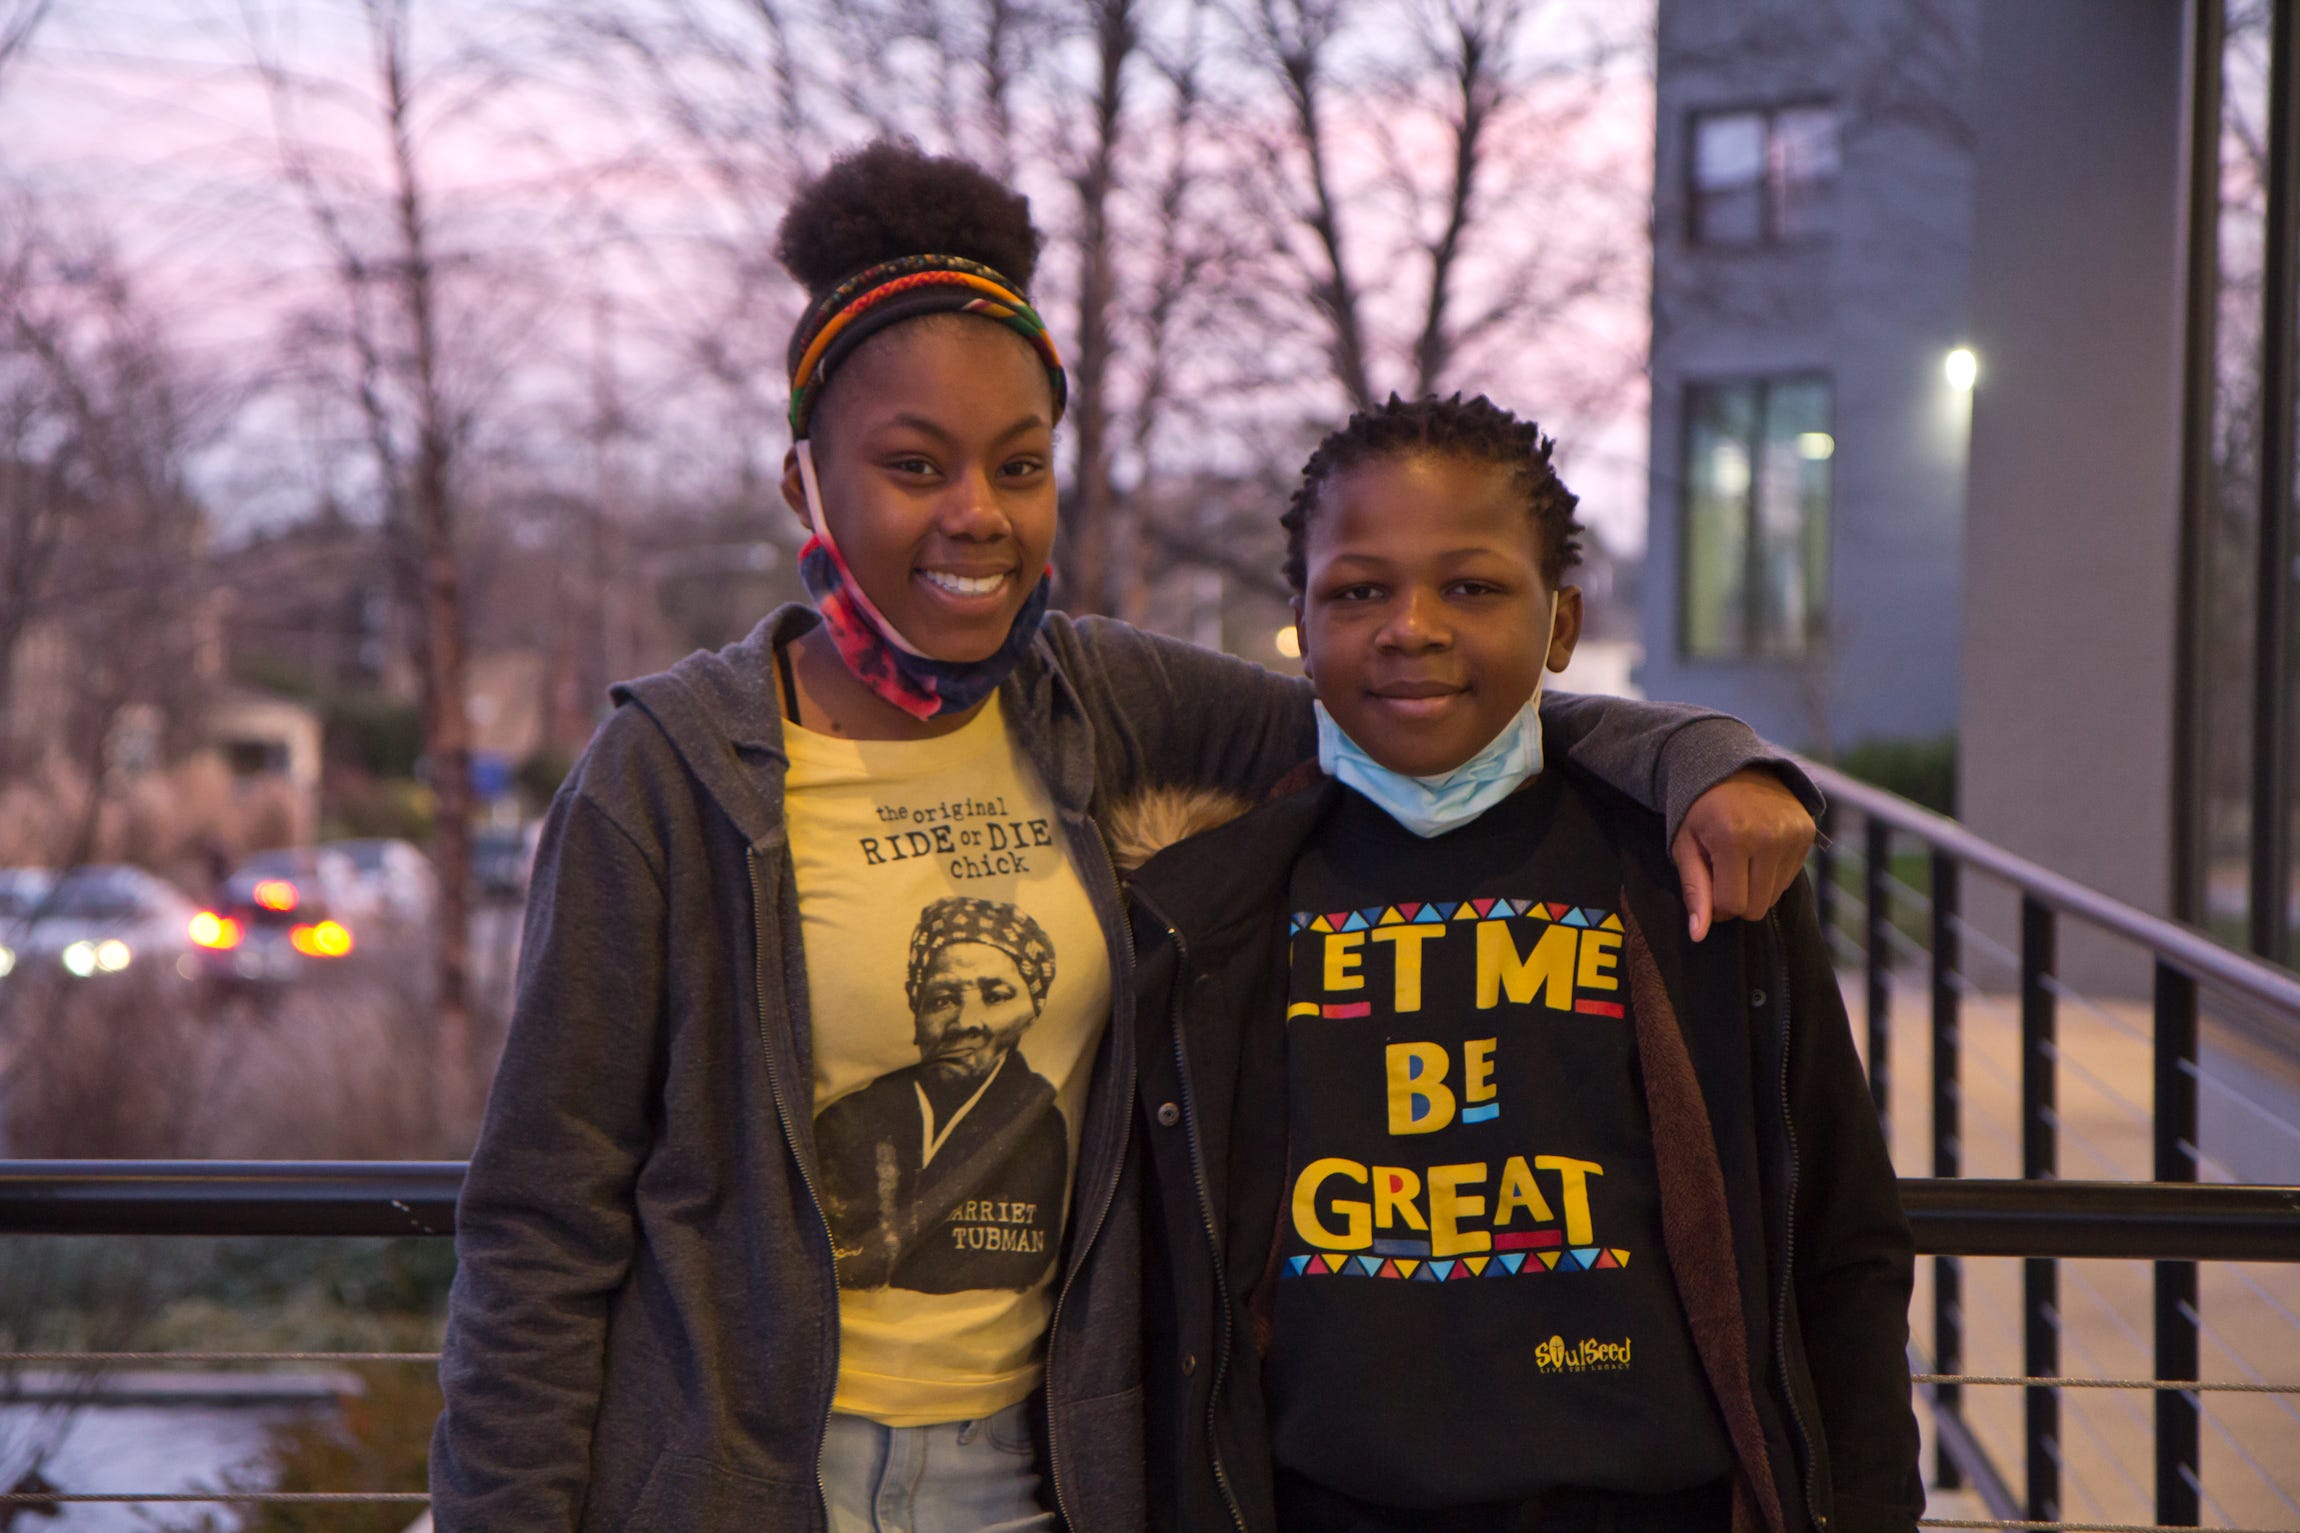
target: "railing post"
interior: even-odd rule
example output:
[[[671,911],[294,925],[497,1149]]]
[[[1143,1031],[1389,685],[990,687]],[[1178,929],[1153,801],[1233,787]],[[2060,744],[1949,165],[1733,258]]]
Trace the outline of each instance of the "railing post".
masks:
[[[1889,1117],[1889,1086],[1890,974],[1888,870],[1891,853],[1891,826],[1874,814],[1864,818],[1864,879],[1867,1035],[1867,1064],[1872,1097],[1881,1121]]]
[[[2194,1071],[2197,1052],[2198,1000],[2195,979],[2160,960],[2155,971],[2153,1177],[2158,1182],[2194,1182],[2197,1177],[2197,1086]],[[2196,1526],[2200,1516],[2199,1398],[2193,1393],[2160,1389],[2155,1396],[2156,1478],[2156,1522],[2166,1526]],[[2158,1380],[2194,1380],[2199,1366],[2198,1280],[2195,1262],[2159,1260],[2154,1268],[2155,1376]]]
[[[2052,909],[2028,894],[2021,899],[2022,1146],[2024,1179],[2050,1179],[2056,1174],[2055,1111],[2055,1001],[2046,983],[2055,966],[2055,917]],[[2025,1391],[2027,1506],[2029,1520],[2057,1521],[2061,1512],[2059,1402],[2055,1386],[2029,1386]],[[2028,1376],[2057,1376],[2059,1365],[2057,1264],[2052,1258],[2024,1258],[2024,1364]]]
[[[1930,855],[1932,1035],[1932,1176],[1951,1179],[1960,1175],[1959,994],[1955,981],[1960,962],[1958,919],[1958,866],[1952,855],[1936,847]],[[1934,1371],[1948,1375],[1962,1372],[1961,1262],[1953,1256],[1934,1257]],[[1963,1484],[1962,1472],[1947,1447],[1936,1439],[1935,1485],[1954,1490]],[[1934,1388],[1935,1415],[1961,1418],[1961,1385],[1945,1384]]]

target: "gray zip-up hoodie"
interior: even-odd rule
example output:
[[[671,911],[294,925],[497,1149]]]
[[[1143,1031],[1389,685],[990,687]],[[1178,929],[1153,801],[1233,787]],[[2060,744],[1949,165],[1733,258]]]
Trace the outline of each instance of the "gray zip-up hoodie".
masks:
[[[514,1015],[463,1192],[430,1487],[439,1533],[605,1530],[747,1533],[824,1527],[816,1467],[837,1373],[839,1293],[816,1181],[806,975],[781,796],[786,766],[771,650],[819,621],[808,607],[780,608],[739,643],[630,684],[553,803],[535,866]],[[1110,622],[1056,616],[1001,690],[1005,717],[1045,782],[1109,947],[1114,1011],[1090,1089],[1058,1294],[1046,1350],[1043,1458],[1058,1510],[1077,1533],[1140,1529],[1144,1521],[1136,1197],[1124,1156],[1135,1060],[1127,921],[1099,822],[1161,788],[1221,788],[1254,799],[1315,749],[1306,684]],[[1741,766],[1780,762],[1737,720],[1689,708],[1557,696],[1542,711],[1577,763],[1677,823],[1698,794]]]

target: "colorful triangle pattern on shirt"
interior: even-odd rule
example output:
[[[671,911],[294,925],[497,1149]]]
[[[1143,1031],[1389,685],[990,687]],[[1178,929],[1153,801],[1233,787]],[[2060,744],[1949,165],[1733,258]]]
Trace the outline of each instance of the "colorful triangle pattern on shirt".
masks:
[[[1379,1256],[1320,1253],[1285,1257],[1280,1274],[1286,1278],[1336,1275],[1438,1283],[1484,1277],[1534,1276],[1555,1270],[1574,1271],[1620,1270],[1628,1264],[1631,1254],[1627,1249],[1587,1247],[1533,1252],[1511,1251],[1457,1258],[1384,1258]]]
[[[1595,908],[1500,897],[1490,897],[1459,901],[1402,901],[1394,905],[1339,912],[1296,912],[1291,915],[1290,934],[1309,932],[1329,934],[1403,924],[1441,924],[1457,920],[1486,920],[1516,917],[1556,922],[1576,927],[1620,932],[1624,930],[1618,914]]]

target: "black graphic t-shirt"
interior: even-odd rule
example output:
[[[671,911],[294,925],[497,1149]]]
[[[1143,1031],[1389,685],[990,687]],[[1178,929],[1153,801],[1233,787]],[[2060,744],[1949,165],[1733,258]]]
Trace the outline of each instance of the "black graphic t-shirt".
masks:
[[[1346,794],[1294,872],[1287,1044],[1289,1167],[1279,1200],[1272,1343],[1264,1366],[1279,1465],[1351,1497],[1402,1508],[1508,1501],[1564,1486],[1651,1494],[1706,1485],[1731,1471],[1730,1449],[1662,1250],[1651,1133],[1638,1072],[1618,906],[1619,866],[1579,791],[1551,772],[1462,830],[1425,841],[1355,793]]]

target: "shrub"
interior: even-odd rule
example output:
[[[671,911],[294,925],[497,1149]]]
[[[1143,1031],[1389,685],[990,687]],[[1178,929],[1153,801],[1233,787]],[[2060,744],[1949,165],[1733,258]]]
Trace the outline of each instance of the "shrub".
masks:
[[[427,1367],[378,1363],[354,1369],[365,1385],[363,1393],[341,1397],[339,1411],[297,1416],[270,1427],[255,1461],[243,1471],[225,1476],[224,1489],[239,1491],[315,1492],[420,1492],[426,1489],[429,1441],[443,1402],[435,1377]],[[204,1533],[236,1528],[239,1533],[403,1533],[420,1509],[407,1503],[353,1505],[276,1503],[251,1506],[228,1524],[212,1513],[197,1526]]]
[[[564,751],[547,747],[531,755],[519,764],[517,771],[517,784],[530,805],[538,812],[552,800],[573,765],[571,758]]]
[[[332,761],[355,766],[376,777],[412,777],[424,744],[420,713],[415,706],[381,694],[362,693],[331,699],[325,706],[325,754]]]
[[[1955,735],[1925,738],[1869,739],[1839,753],[1835,764],[1847,774],[1945,815],[1955,815],[1957,746]]]
[[[322,835],[329,838],[372,837],[405,839],[420,845],[429,843],[435,823],[435,801],[429,788],[409,778],[379,778],[360,768],[338,764],[329,766],[323,785]]]

